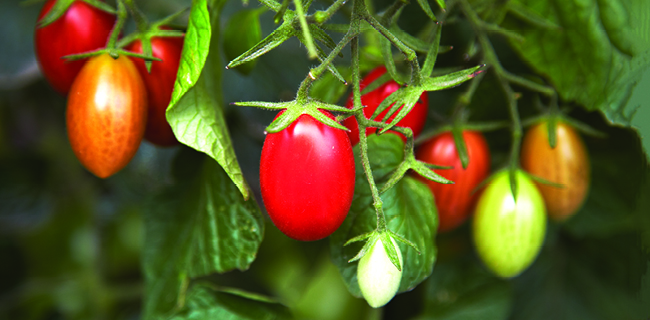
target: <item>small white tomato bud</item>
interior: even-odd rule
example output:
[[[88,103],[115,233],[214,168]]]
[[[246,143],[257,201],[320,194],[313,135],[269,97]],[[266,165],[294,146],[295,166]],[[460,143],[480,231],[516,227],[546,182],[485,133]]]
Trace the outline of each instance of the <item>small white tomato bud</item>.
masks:
[[[398,291],[402,276],[402,272],[397,269],[390,260],[384,247],[381,237],[376,237],[368,252],[360,259],[357,270],[358,283],[363,296],[371,307],[376,308],[383,306],[391,300]],[[403,269],[402,255],[394,239],[390,237],[392,244],[395,248],[400,264]]]

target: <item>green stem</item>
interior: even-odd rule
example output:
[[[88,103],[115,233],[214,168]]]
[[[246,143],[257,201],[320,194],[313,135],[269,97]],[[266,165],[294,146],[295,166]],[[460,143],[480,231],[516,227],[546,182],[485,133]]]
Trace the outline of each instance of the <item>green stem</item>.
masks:
[[[337,0],[324,11],[318,11],[313,15],[308,17],[310,21],[314,22],[320,26],[321,25],[331,18],[347,1],[348,0]]]
[[[117,14],[118,18],[116,23],[110,35],[106,46],[109,51],[109,55],[115,59],[119,58],[118,57],[117,48],[117,41],[120,33],[125,23],[128,16],[125,6],[122,0],[117,0],[117,9],[118,7]]]
[[[133,0],[123,0],[128,9],[132,16],[136,24],[137,29],[141,32],[145,32],[149,27],[149,24],[146,18],[139,9],[138,9]]]

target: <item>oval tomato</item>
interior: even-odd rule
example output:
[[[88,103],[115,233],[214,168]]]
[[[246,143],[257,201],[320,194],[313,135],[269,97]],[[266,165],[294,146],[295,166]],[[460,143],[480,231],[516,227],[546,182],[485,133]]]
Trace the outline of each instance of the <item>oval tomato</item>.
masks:
[[[62,58],[63,56],[91,51],[105,46],[116,19],[115,15],[105,12],[82,1],[75,1],[59,19],[44,27],[35,29],[35,46],[36,56],[40,67],[46,79],[56,90],[64,95],[68,93],[75,78],[82,68],[87,59],[72,61],[68,62]],[[56,0],[50,0],[45,3],[39,15],[39,21],[50,11]]]
[[[473,238],[478,253],[487,267],[500,277],[514,277],[527,268],[534,260],[540,251],[544,238],[546,226],[546,220],[544,203],[541,195],[533,183],[526,175],[519,171],[516,175],[518,189],[516,199],[512,195],[508,171],[504,170],[496,174],[484,191],[478,202],[473,221]]]
[[[380,237],[369,240],[374,242],[368,251],[359,261],[357,269],[357,277],[359,286],[363,296],[370,306],[374,308],[380,307],[388,303],[395,295],[398,291],[402,276],[402,272],[395,267],[388,256],[384,247],[384,243]],[[392,236],[390,239],[397,253],[398,259],[402,267],[404,266],[401,252]]]
[[[345,131],[333,128],[319,122],[309,115],[303,114],[289,126],[280,132],[267,134],[262,151],[260,169],[261,192],[264,204],[273,223],[286,235],[296,240],[309,241],[321,239],[328,236],[336,230],[344,220],[350,208],[354,192],[355,176],[355,164],[351,145]],[[322,112],[330,116],[327,112]]]
[[[127,165],[131,158],[135,155],[143,136],[146,124],[147,104],[146,90],[137,70],[129,58],[122,54],[117,60],[106,54],[90,58],[73,83],[68,99],[66,119],[68,135],[72,149],[79,160],[87,169],[100,178],[109,177]]]
[[[162,61],[152,61],[151,68],[151,73],[148,73],[143,59],[135,58],[131,58],[139,72],[146,86],[149,99],[147,127],[145,133],[145,139],[159,146],[170,146],[179,144],[167,120],[165,115],[168,104],[169,105],[178,71],[183,44],[184,37],[153,37],[151,40],[153,57],[162,59]],[[138,40],[127,47],[127,50],[142,54],[142,43]]]
[[[374,90],[361,96],[361,102],[365,107],[363,111],[366,118],[370,117],[381,103],[385,99],[401,87],[394,80],[390,80]],[[402,120],[397,123],[398,126],[411,128],[415,137],[423,130],[426,119],[428,108],[428,96],[426,92],[421,95],[419,100],[414,106],[412,110]],[[353,146],[359,142],[359,132],[358,123],[355,117],[348,117],[342,124],[349,129],[348,135]],[[362,90],[376,79],[386,73],[386,69],[383,65],[372,71],[364,78],[360,82],[360,89]],[[347,102],[346,108],[353,109],[353,96],[351,94]],[[382,121],[388,112],[388,108],[377,117],[377,121]],[[367,128],[366,135],[372,134],[376,132],[377,128]],[[398,114],[396,113],[385,122],[389,123]],[[401,134],[394,132],[400,136],[402,140],[406,141],[405,137]]]
[[[575,214],[582,205],[587,196],[590,182],[590,163],[586,148],[581,138],[572,127],[562,122],[558,122],[556,126],[556,146],[553,150],[548,143],[548,122],[541,122],[529,129],[523,140],[521,154],[521,163],[523,168],[532,174],[540,177],[551,182],[562,184],[563,188],[537,183],[539,189],[545,201],[550,218],[557,221],[563,221]]]
[[[442,166],[452,166],[452,169],[437,169],[433,171],[455,183],[453,184],[442,184],[424,178],[418,175],[419,179],[427,184],[434,195],[439,219],[439,231],[444,232],[454,229],[466,221],[471,212],[478,195],[473,193],[475,188],[488,176],[490,165],[490,153],[486,140],[480,132],[474,131],[463,131],[463,137],[466,144],[469,161],[467,168],[463,169],[462,164],[457,152],[452,133],[446,132],[439,134],[418,147],[416,154],[416,159],[429,163]]]

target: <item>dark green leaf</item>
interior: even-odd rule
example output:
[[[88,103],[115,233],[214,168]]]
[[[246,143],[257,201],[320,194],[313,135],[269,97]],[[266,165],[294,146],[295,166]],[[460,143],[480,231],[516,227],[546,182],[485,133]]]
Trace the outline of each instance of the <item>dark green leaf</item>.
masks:
[[[436,256],[436,248],[433,241],[437,228],[437,214],[430,191],[425,185],[411,177],[405,177],[393,187],[381,195],[384,211],[386,216],[388,229],[413,242],[421,252],[419,256],[412,247],[398,241],[404,260],[402,280],[399,291],[403,292],[413,288],[431,274]],[[357,236],[375,230],[377,223],[369,187],[358,157],[359,148],[355,147],[357,174],[354,199],[349,213],[343,224],[330,238],[331,255],[335,264],[339,269],[350,292],[357,297],[361,296],[356,277],[357,263],[348,263],[362,248],[363,242],[356,242],[344,247],[344,243]],[[380,136],[374,135],[368,137],[369,156],[376,181],[380,184],[386,180],[403,158],[403,144],[398,136],[390,134]]]
[[[144,313],[147,319],[169,314],[182,304],[189,279],[217,272],[221,273],[235,269],[246,270],[255,258],[263,236],[264,227],[263,218],[257,205],[253,199],[245,200],[220,166],[210,158],[201,157],[200,162],[180,163],[181,169],[200,168],[198,172],[181,174],[186,180],[170,188],[156,197],[151,203],[145,217],[146,234],[143,264],[147,285]]]
[[[259,320],[292,319],[290,312],[285,306],[266,297],[238,290],[222,288],[215,288],[208,284],[199,283],[191,287],[187,297],[186,307],[176,316],[171,319],[176,320],[205,320],[209,319],[230,320]]]

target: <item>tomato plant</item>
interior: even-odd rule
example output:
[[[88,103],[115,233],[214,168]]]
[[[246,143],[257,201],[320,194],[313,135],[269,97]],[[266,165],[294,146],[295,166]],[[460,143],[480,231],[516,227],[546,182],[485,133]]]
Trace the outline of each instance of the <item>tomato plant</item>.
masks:
[[[62,16],[51,24],[41,28],[36,28],[34,37],[36,55],[40,68],[48,82],[59,92],[63,94],[68,93],[75,78],[82,68],[87,59],[78,60],[69,62],[62,59],[63,56],[91,51],[105,46],[116,19],[115,15],[105,12],[82,1],[75,1]],[[39,21],[50,11],[56,0],[49,0],[44,5],[39,15]]]
[[[184,37],[152,37],[151,42],[153,56],[163,61],[152,61],[150,73],[147,71],[144,60],[137,58],[132,59],[142,78],[145,84],[149,98],[147,126],[145,132],[145,139],[159,146],[171,146],[179,143],[178,142],[167,120],[165,113],[170,102],[178,70],[183,44]],[[137,40],[127,47],[127,50],[142,54],[142,45],[141,41]]]
[[[487,267],[500,277],[514,277],[523,271],[534,261],[540,250],[545,236],[546,224],[545,208],[541,195],[533,183],[524,173],[517,171],[516,175],[517,189],[517,195],[513,198],[508,171],[504,170],[495,174],[479,199],[473,221],[473,236],[477,252]]]
[[[465,141],[469,160],[467,168],[463,168],[451,132],[444,132],[432,138],[421,145],[416,152],[416,158],[427,163],[443,166],[452,166],[452,169],[436,169],[435,172],[455,183],[453,184],[442,184],[420,177],[420,179],[428,185],[434,195],[439,219],[439,231],[443,232],[451,230],[462,224],[468,217],[478,196],[475,189],[488,175],[490,167],[490,153],[486,140],[480,132],[465,130],[462,135]]]
[[[138,149],[145,130],[147,112],[146,105],[147,101],[146,90],[138,72],[131,60],[122,55],[118,59],[114,59],[107,54],[103,54],[90,59],[83,68],[73,83],[68,100],[66,118],[68,136],[72,149],[79,160],[87,169],[100,178],[105,178],[114,174],[127,165]]]
[[[318,240],[328,236],[338,228],[346,217],[351,204],[354,191],[355,165],[351,146],[346,133],[342,130],[332,128],[317,121],[310,116],[303,114],[289,126],[280,132],[266,134],[260,162],[260,182],[263,201],[271,220],[283,233],[292,238],[304,241]]]
[[[548,137],[548,121],[542,121],[529,129],[524,137],[521,153],[521,165],[525,170],[550,182],[561,184],[562,188],[537,182],[536,183],[544,199],[549,217],[557,221],[563,221],[575,214],[582,205],[587,197],[590,180],[590,161],[585,145],[576,131],[569,125],[561,121],[556,123],[556,148],[550,148]]]
[[[392,79],[376,89],[361,96],[361,102],[364,107],[363,112],[366,118],[370,117],[381,103],[385,99],[400,88],[399,84]],[[411,128],[415,137],[423,130],[426,119],[428,106],[428,96],[426,92],[421,95],[419,100],[414,106],[410,113],[397,123],[398,126]],[[357,120],[353,117],[348,117],[343,123],[349,130],[348,135],[353,146],[359,142],[359,130]],[[361,90],[386,73],[386,69],[383,65],[373,70],[361,80],[360,85]],[[383,121],[388,123],[397,116],[397,112],[387,120],[383,119],[388,112],[388,108],[377,117],[377,121]],[[351,94],[347,101],[346,108],[353,108],[353,98]],[[372,134],[376,132],[377,128],[367,128],[366,135]],[[394,132],[398,134],[405,142],[405,138],[402,134]]]
[[[399,288],[402,275],[402,271],[397,269],[390,260],[387,254],[381,237],[377,236],[375,239],[371,239],[372,243],[369,250],[359,261],[357,272],[358,283],[363,296],[371,307],[376,308],[383,306],[391,300],[395,295]],[[403,266],[403,261],[402,254],[394,239],[390,237],[391,243],[397,253],[399,263]]]

